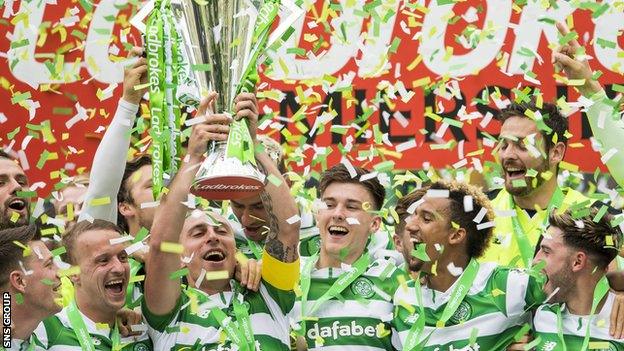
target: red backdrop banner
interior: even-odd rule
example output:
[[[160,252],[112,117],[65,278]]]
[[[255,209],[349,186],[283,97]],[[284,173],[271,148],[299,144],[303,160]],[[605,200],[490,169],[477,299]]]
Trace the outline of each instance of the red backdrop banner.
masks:
[[[436,168],[452,165],[470,167],[491,157],[491,143],[483,141],[484,135],[496,135],[499,125],[492,117],[497,108],[505,105],[527,86],[540,90],[546,102],[565,97],[568,102],[559,105],[569,109],[571,139],[566,161],[590,172],[602,166],[599,154],[591,149],[591,132],[583,114],[574,107],[579,94],[554,79],[549,46],[559,42],[553,21],[568,21],[587,50],[593,68],[602,72],[600,79],[612,97],[622,88],[624,18],[622,4],[603,2],[577,9],[566,1],[487,1],[469,0],[455,4],[451,1],[387,1],[341,0],[337,1],[316,1],[294,25],[290,35],[278,51],[270,55],[270,65],[264,65],[258,90],[265,99],[260,103],[264,116],[263,131],[302,150],[307,157],[300,168],[325,158],[324,147],[334,146],[327,162],[339,162],[341,149],[350,149],[349,155],[354,163],[370,165],[366,151],[373,149],[394,163],[394,169],[420,169],[426,161]],[[141,44],[139,32],[128,23],[142,5],[137,1],[118,0],[112,1],[58,0],[54,3],[3,0],[1,5],[0,40],[0,146],[19,153],[32,183],[38,180],[47,191],[59,180],[59,170],[71,175],[81,168],[88,169],[99,141],[111,119],[122,90],[123,69],[120,62],[130,46]]]

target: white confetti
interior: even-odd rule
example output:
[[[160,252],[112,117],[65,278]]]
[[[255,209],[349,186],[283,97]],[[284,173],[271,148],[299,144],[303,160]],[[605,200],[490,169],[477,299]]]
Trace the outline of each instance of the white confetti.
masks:
[[[360,223],[358,219],[356,218],[351,217],[347,217],[346,220],[348,224],[353,225],[359,225]]]
[[[293,215],[293,216],[287,219],[286,222],[291,225],[297,223],[301,221],[301,217],[298,215]]]
[[[481,223],[481,222],[487,213],[487,209],[485,208],[481,208],[481,209],[474,219],[472,220],[476,223]]]
[[[450,191],[446,189],[431,189],[427,190],[426,196],[430,198],[448,198],[450,194]]]
[[[460,276],[463,272],[463,268],[461,267],[456,267],[453,262],[450,262],[447,266],[447,270],[448,270],[450,274],[456,277]]]
[[[109,242],[112,245],[114,245],[126,242],[131,241],[135,238],[127,234],[127,236],[123,236],[119,238],[110,239]]]
[[[463,199],[463,204],[464,210],[465,212],[469,212],[473,211],[474,208],[473,203],[473,197],[470,195],[466,195]]]

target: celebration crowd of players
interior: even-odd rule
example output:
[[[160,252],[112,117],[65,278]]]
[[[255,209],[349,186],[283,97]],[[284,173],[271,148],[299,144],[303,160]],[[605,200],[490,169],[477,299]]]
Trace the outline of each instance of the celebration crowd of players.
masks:
[[[256,134],[259,111],[254,94],[244,93],[235,98],[235,119],[248,119],[260,171],[268,178],[262,195],[215,205],[190,196],[189,190],[209,142],[227,140],[229,116],[210,112],[215,93],[205,98],[196,114],[205,120],[193,126],[182,165],[159,200],[154,198],[151,186],[152,160],[145,154],[126,163],[131,130],[144,90],[133,88],[146,82],[146,60],[142,58],[125,72],[123,97],[94,157],[89,179],[73,179],[51,199],[51,213],[36,217],[27,194],[30,181],[10,153],[0,152],[0,289],[10,305],[10,327],[3,330],[4,350],[549,350],[624,350],[624,278],[617,259],[622,241],[622,214],[611,206],[617,196],[597,199],[558,184],[559,166],[566,152],[568,123],[555,105],[530,99],[509,105],[498,114],[501,125],[496,159],[503,171],[504,184],[486,194],[477,187],[457,180],[421,183],[399,198],[387,199],[387,177],[344,162],[327,168],[320,177],[315,201],[293,197],[279,144]],[[624,131],[617,106],[596,82],[587,60],[575,58],[580,46],[573,40],[553,52],[553,62],[572,80],[584,80],[577,88],[586,99],[586,110],[594,135],[605,150],[620,149]],[[624,182],[621,152],[607,163],[612,176],[621,186]],[[140,57],[143,49],[134,48],[130,55]],[[563,36],[568,29],[558,25]]]

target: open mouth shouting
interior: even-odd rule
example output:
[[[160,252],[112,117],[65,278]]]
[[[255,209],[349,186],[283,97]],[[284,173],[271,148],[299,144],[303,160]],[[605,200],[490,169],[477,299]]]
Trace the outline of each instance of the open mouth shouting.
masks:
[[[114,300],[125,300],[125,291],[126,283],[125,279],[121,278],[114,278],[107,281],[104,285],[106,293]]]
[[[344,237],[349,234],[349,229],[343,226],[337,225],[331,225],[328,227],[328,231],[331,237],[340,238]]]
[[[28,203],[22,198],[13,197],[13,198],[8,199],[5,204],[7,208],[15,212],[17,212],[21,214],[26,214],[27,210]]]
[[[226,258],[226,254],[220,249],[209,249],[202,257],[202,259],[208,262],[215,263],[219,264],[224,262]]]
[[[514,181],[512,180],[520,179],[524,179],[526,175],[527,170],[523,167],[513,166],[507,166],[503,169],[505,169],[505,174],[507,178],[508,179]]]

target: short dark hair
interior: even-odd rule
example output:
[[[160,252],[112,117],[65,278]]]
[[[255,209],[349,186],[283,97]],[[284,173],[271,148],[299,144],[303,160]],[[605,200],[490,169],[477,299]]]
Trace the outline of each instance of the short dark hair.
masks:
[[[489,245],[493,232],[493,226],[481,229],[476,228],[480,224],[473,220],[482,209],[486,209],[486,214],[480,223],[486,223],[494,220],[494,214],[489,200],[485,194],[477,187],[466,183],[454,181],[438,181],[424,188],[416,190],[399,199],[396,210],[399,217],[399,222],[397,232],[399,235],[404,228],[406,219],[410,214],[406,211],[412,204],[419,200],[426,194],[428,190],[449,190],[449,222],[454,222],[461,228],[465,228],[467,235],[467,254],[472,258],[477,258],[481,257]],[[468,212],[464,210],[464,200],[465,196],[472,196],[473,209]]]
[[[538,123],[538,128],[544,139],[547,153],[554,145],[553,138],[556,135],[557,140],[567,145],[567,139],[566,134],[569,124],[568,119],[561,114],[557,106],[551,103],[543,103],[541,108],[537,106],[536,101],[533,99],[527,102],[513,102],[508,106],[500,111],[497,117],[501,124],[511,117],[531,118],[526,115],[526,111],[539,111],[542,116],[543,124]]]
[[[136,157],[132,160],[126,163],[126,166],[122,178],[118,194],[117,195],[117,201],[118,205],[124,202],[127,203],[134,204],[134,200],[132,196],[128,180],[131,176],[131,175],[142,167],[148,165],[152,165],[152,161],[150,156],[146,154],[143,154]],[[128,224],[124,216],[118,211],[117,225],[124,231],[128,232],[129,228]]]
[[[0,287],[5,286],[8,281],[10,272],[19,268],[19,261],[23,259],[23,249],[14,242],[17,242],[27,247],[30,241],[41,240],[40,234],[35,224],[30,224],[8,229],[0,230]]]
[[[361,177],[370,173],[369,171],[359,167],[353,167],[355,170],[356,176],[352,177],[345,165],[341,163],[328,169],[322,173],[320,180],[319,189],[321,194],[333,183],[348,183],[359,184],[365,187],[372,197],[374,201],[373,208],[378,211],[383,206],[385,197],[385,189],[376,177],[361,181]]]
[[[62,260],[73,265],[77,264],[76,257],[72,254],[78,249],[75,245],[77,240],[80,235],[88,231],[99,230],[110,230],[122,234],[123,232],[116,224],[100,219],[95,219],[92,223],[86,220],[79,222],[73,226],[63,235],[62,244],[65,248],[65,252],[62,256]]]
[[[421,189],[416,189],[398,199],[397,204],[395,207],[395,210],[398,216],[398,221],[395,226],[395,234],[400,235],[405,228],[407,216],[408,217],[411,215],[408,211],[409,207],[414,203],[421,199],[426,193],[427,188],[419,188]]]
[[[2,149],[0,149],[0,159],[5,159],[14,160],[14,158],[12,157],[6,152]]]
[[[564,244],[578,250],[585,251],[598,267],[605,270],[610,263],[618,254],[620,246],[622,242],[622,232],[619,227],[610,224],[613,217],[608,213],[601,217],[599,221],[594,221],[599,211],[598,209],[592,207],[589,214],[580,218],[575,218],[574,214],[568,210],[562,213],[552,212],[549,217],[549,225],[561,230]]]

